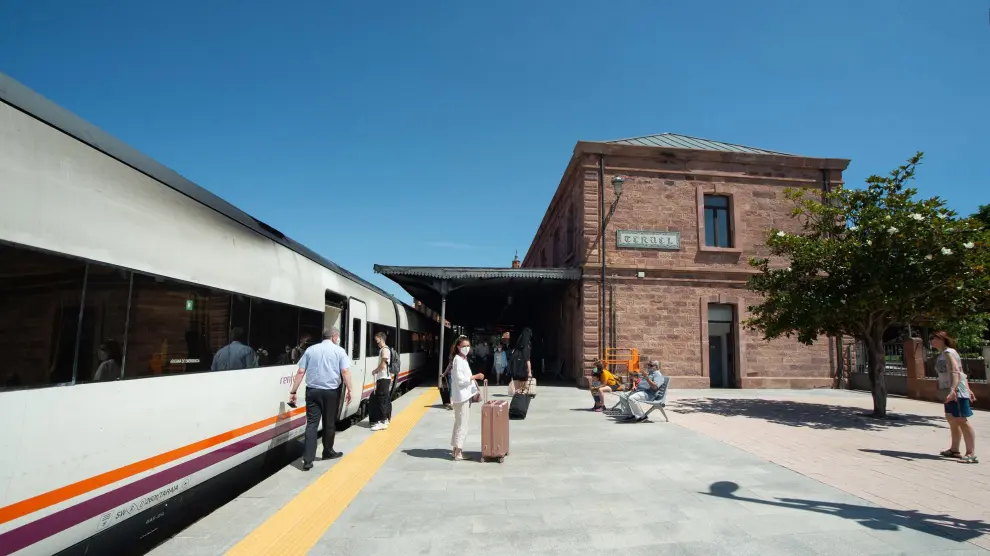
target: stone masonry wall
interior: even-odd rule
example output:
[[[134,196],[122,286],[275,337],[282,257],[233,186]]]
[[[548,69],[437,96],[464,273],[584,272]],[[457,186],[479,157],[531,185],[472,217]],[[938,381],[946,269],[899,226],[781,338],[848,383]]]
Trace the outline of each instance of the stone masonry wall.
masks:
[[[685,378],[674,382],[675,387],[708,387],[707,362],[707,328],[702,329],[702,318],[707,319],[707,304],[702,298],[736,304],[738,319],[746,319],[745,306],[759,301],[744,286],[754,271],[748,264],[749,258],[769,255],[763,244],[771,227],[790,233],[800,231],[800,222],[789,216],[794,204],[784,197],[786,187],[821,188],[825,176],[833,185],[841,182],[841,170],[814,168],[804,159],[793,167],[779,164],[780,156],[765,164],[766,157],[752,156],[745,162],[691,158],[697,153],[656,152],[655,158],[605,156],[605,211],[609,209],[615,197],[610,181],[615,174],[625,176],[624,191],[605,232],[608,282],[616,285],[618,347],[637,347],[642,355],[661,359],[665,372]],[[810,347],[785,339],[767,343],[737,325],[740,343],[736,370],[741,387],[829,387],[833,381],[828,339]],[[583,191],[583,247],[585,274],[582,296],[585,375],[590,372],[590,363],[602,350],[599,342],[600,250],[596,241],[599,228],[598,155],[585,155],[574,174],[574,188]],[[703,194],[714,193],[730,197],[733,242],[731,248],[712,248],[704,245]],[[616,230],[679,231],[681,249],[674,251],[616,248]]]
[[[707,303],[726,303],[735,305],[737,313],[744,321],[747,305],[756,302],[752,295],[742,288],[706,287],[666,283],[663,279],[619,279],[615,291],[617,345],[621,347],[637,347],[643,360],[658,359],[664,374],[673,377],[672,388],[708,388],[710,382],[706,358],[708,353]],[[807,346],[785,339],[766,342],[757,334],[736,325],[736,333],[741,339],[734,364],[737,384],[745,388],[806,388],[829,387],[832,383],[828,340]],[[585,319],[585,323],[593,321],[595,326],[586,327],[585,345],[597,346],[597,316]],[[597,292],[597,284],[586,284],[585,289]],[[595,356],[593,351],[585,355]]]

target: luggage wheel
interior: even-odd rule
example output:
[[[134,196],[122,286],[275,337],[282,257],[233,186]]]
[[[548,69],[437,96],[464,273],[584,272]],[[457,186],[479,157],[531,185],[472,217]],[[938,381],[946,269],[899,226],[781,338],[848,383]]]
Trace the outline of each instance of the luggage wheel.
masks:
[[[503,463],[505,459],[504,455],[503,457],[501,457],[497,458],[498,463]]]

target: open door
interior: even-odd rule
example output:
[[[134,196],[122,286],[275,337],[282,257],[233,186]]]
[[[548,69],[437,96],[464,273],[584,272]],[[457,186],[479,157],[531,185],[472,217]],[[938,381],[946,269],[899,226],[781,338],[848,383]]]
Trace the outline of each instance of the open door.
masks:
[[[350,357],[351,391],[352,395],[351,404],[346,404],[341,400],[341,411],[337,419],[342,420],[347,416],[357,413],[362,401],[363,390],[366,378],[365,365],[367,355],[364,351],[364,341],[363,332],[366,326],[367,310],[365,303],[359,300],[351,298],[348,301],[346,318],[348,322],[346,340],[342,341]]]

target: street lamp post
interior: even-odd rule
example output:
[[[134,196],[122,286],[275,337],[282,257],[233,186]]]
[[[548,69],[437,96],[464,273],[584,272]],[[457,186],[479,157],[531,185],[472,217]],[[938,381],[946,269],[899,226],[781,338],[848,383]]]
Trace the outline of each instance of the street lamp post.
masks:
[[[611,183],[616,196],[607,214],[603,214],[600,229],[601,274],[600,305],[600,333],[602,353],[602,359],[604,360],[607,353],[606,342],[605,324],[607,311],[605,298],[606,286],[606,273],[607,269],[606,258],[606,246],[605,236],[607,224],[613,215],[622,194],[625,178],[621,176],[616,176],[612,178]],[[600,170],[604,179],[604,160],[602,160],[602,165]]]

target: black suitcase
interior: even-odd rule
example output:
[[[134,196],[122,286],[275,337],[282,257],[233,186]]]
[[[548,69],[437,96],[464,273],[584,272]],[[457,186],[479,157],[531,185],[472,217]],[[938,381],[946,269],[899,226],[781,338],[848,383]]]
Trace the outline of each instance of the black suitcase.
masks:
[[[513,420],[524,420],[527,415],[531,398],[527,394],[517,393],[512,398],[509,409],[509,418]]]

